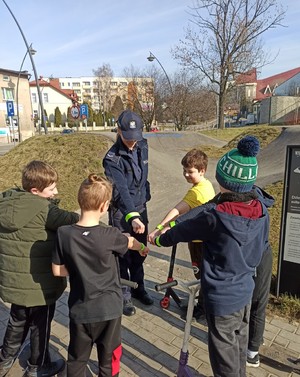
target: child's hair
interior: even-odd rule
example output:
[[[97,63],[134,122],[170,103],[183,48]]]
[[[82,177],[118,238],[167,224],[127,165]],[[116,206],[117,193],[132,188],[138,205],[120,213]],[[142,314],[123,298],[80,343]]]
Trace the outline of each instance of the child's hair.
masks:
[[[54,183],[58,181],[58,175],[55,169],[51,167],[48,163],[41,161],[37,160],[33,160],[25,166],[22,172],[22,185],[23,189],[29,192],[32,188],[36,188],[40,191],[42,191],[47,187]]]
[[[99,209],[100,205],[106,201],[110,201],[112,196],[112,184],[104,177],[93,173],[88,176],[88,178],[83,181],[79,189],[78,196],[78,202],[80,206],[81,210],[89,211],[91,210],[95,210]]]
[[[199,171],[203,169],[206,171],[207,170],[208,162],[208,156],[203,151],[193,148],[195,149],[190,150],[182,159],[181,163],[184,168],[195,168]]]

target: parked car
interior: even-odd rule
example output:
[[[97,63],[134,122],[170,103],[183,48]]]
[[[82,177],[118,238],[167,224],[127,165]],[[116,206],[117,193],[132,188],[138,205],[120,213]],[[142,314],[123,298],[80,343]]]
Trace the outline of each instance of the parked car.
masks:
[[[61,133],[62,134],[70,134],[75,133],[75,130],[71,128],[65,128],[67,129],[63,129]]]

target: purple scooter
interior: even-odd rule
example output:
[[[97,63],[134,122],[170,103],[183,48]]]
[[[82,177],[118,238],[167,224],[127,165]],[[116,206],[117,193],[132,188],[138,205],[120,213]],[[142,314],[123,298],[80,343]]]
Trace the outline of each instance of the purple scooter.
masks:
[[[194,303],[197,292],[200,290],[200,280],[197,280],[189,282],[186,282],[174,280],[173,281],[164,283],[163,284],[159,284],[155,286],[156,291],[161,291],[177,285],[179,284],[189,295],[187,313],[183,341],[182,347],[180,355],[179,364],[176,377],[194,377],[190,370],[188,366],[188,354],[189,356],[188,348],[188,344],[191,328],[192,319],[193,315]]]

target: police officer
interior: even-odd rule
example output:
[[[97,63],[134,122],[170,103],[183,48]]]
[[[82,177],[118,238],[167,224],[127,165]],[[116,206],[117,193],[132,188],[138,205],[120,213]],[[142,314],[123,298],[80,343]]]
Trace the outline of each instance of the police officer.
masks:
[[[130,110],[125,110],[120,115],[117,121],[117,140],[104,157],[103,162],[106,176],[112,181],[114,186],[112,201],[109,210],[109,223],[124,232],[130,233],[139,241],[146,245],[148,230],[148,222],[146,202],[150,200],[150,188],[148,180],[148,145],[142,134],[143,124],[142,119],[135,113]],[[138,284],[138,288],[133,290],[128,287],[122,287],[123,293],[123,314],[129,316],[134,315],[136,311],[131,299],[132,296],[137,299],[145,305],[150,305],[154,302],[150,295],[146,292],[144,284],[144,274],[143,263],[146,257],[142,257],[137,251],[128,250],[124,257],[119,259],[121,278],[133,281]]]

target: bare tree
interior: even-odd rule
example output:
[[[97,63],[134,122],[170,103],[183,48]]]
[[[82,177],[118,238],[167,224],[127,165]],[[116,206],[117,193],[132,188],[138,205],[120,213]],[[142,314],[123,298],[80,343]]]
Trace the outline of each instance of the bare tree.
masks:
[[[167,103],[169,103],[169,106],[166,110],[166,114],[168,118],[173,120],[175,127],[178,131],[185,129],[189,124],[196,123],[207,120],[215,114],[215,102],[207,89],[202,86],[202,81],[198,74],[194,71],[189,71],[185,69],[175,73],[170,77],[170,81],[172,84],[172,96]]]
[[[128,90],[127,107],[138,113],[141,116],[146,127],[146,130],[149,131],[153,121],[155,118],[156,110],[159,105],[158,96],[156,96],[157,84],[159,81],[159,74],[157,68],[153,66],[143,70],[132,65],[124,69],[124,75],[128,81]]]
[[[195,5],[191,8],[192,24],[198,29],[194,30],[191,24],[187,30],[184,40],[180,41],[173,51],[174,57],[180,61],[183,65],[192,69],[198,68],[209,84],[211,91],[217,96],[218,104],[218,124],[220,128],[224,128],[224,105],[227,92],[237,75],[248,71],[253,67],[259,68],[267,64],[270,58],[264,51],[261,37],[267,30],[280,26],[285,15],[285,11],[277,0],[195,0]]]
[[[104,63],[93,72],[96,78],[97,78],[95,92],[97,95],[99,111],[102,113],[104,119],[106,113],[107,114],[110,110],[112,105],[111,102],[111,81],[113,77],[113,71],[109,63]]]

